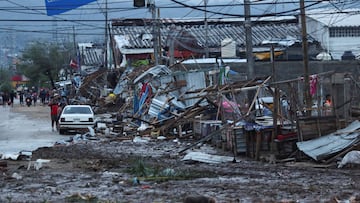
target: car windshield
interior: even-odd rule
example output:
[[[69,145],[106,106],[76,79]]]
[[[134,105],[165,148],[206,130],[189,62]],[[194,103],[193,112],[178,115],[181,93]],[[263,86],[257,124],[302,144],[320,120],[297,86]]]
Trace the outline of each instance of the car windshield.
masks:
[[[85,107],[68,107],[66,108],[65,108],[63,113],[66,114],[92,114],[91,110],[89,109],[91,108]]]

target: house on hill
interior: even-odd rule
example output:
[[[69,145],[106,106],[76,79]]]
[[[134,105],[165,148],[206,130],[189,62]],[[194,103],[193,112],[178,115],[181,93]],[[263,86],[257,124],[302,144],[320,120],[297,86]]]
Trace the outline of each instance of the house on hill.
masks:
[[[360,54],[360,10],[358,9],[335,10],[323,9],[316,9],[307,11],[306,22],[307,26],[307,32],[323,45],[324,51],[330,54],[335,59],[341,60],[344,53],[347,54],[351,51],[355,56]]]
[[[116,65],[124,67],[125,62],[141,59],[154,59],[154,41],[153,32],[157,33],[159,44],[161,56],[169,62],[174,56],[174,60],[178,60],[190,58],[204,58],[207,49],[210,57],[228,57],[245,58],[245,34],[244,19],[235,18],[237,19],[212,19],[208,21],[207,29],[203,19],[159,19],[155,28],[152,19],[112,19],[112,46],[115,53]],[[269,60],[270,44],[275,46],[276,55],[279,60],[302,60],[301,35],[301,30],[297,18],[293,17],[282,17],[280,18],[264,18],[252,22],[252,37],[254,57],[258,60]],[[314,58],[322,48],[316,40],[308,35],[309,49],[309,57]],[[265,52],[268,56],[264,57]]]

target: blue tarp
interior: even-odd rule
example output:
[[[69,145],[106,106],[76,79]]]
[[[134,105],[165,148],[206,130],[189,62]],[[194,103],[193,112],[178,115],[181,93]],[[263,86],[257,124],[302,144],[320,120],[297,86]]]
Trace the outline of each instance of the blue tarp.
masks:
[[[51,16],[63,13],[70,10],[74,9],[92,2],[97,0],[75,0],[77,1],[71,0],[45,0],[46,8],[48,17],[49,16]]]

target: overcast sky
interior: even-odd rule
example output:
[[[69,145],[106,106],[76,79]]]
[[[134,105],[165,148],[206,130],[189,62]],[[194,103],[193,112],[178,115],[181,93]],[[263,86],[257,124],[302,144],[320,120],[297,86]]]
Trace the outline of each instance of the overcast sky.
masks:
[[[15,40],[17,41],[40,38],[44,38],[51,39],[55,37],[60,38],[67,38],[71,41],[75,32],[77,41],[86,41],[91,40],[95,41],[103,39],[104,35],[105,17],[105,6],[107,1],[108,19],[121,18],[151,18],[152,16],[147,8],[133,8],[133,0],[99,0],[65,13],[53,16],[47,16],[45,4],[45,0],[0,0],[0,34],[4,36],[2,44],[11,43]],[[204,1],[200,0],[155,0],[155,4],[159,9],[161,18],[203,18],[205,14],[201,11],[190,8],[185,8],[185,6],[196,6],[199,10],[204,9]],[[255,15],[277,13],[299,8],[299,0],[267,0],[263,1],[255,0],[251,0],[251,13]],[[242,0],[208,0],[207,9],[212,12],[207,14],[208,18],[220,17],[224,18],[235,17],[231,15],[242,15],[244,8]],[[354,7],[354,3],[358,5],[360,1],[356,0],[342,0],[343,4],[336,4],[342,7],[346,5]],[[294,11],[285,14],[294,14],[299,11]],[[312,4],[316,1],[312,0],[306,4]],[[217,7],[211,7],[214,5],[222,5]],[[319,3],[317,6],[323,5]],[[184,4],[176,3],[179,2]]]

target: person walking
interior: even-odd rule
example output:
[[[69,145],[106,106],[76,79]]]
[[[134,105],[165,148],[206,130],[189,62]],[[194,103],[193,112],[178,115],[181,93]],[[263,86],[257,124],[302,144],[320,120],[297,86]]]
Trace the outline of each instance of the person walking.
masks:
[[[33,99],[34,106],[36,106],[38,95],[36,91],[34,91],[31,96],[32,96],[32,101]]]
[[[12,108],[14,105],[14,100],[16,96],[16,95],[15,91],[12,90],[9,95]]]
[[[24,92],[22,91],[20,91],[19,96],[19,101],[21,106],[25,105],[24,104]]]
[[[3,107],[6,107],[8,104],[9,100],[9,96],[8,92],[5,91],[2,95],[3,103]]]
[[[41,101],[42,105],[45,105],[46,93],[45,89],[43,88],[40,90],[39,97]]]
[[[50,110],[51,122],[52,131],[55,131],[57,129],[58,123],[58,117],[59,105],[56,97],[53,97],[49,103],[48,106],[50,106]]]

